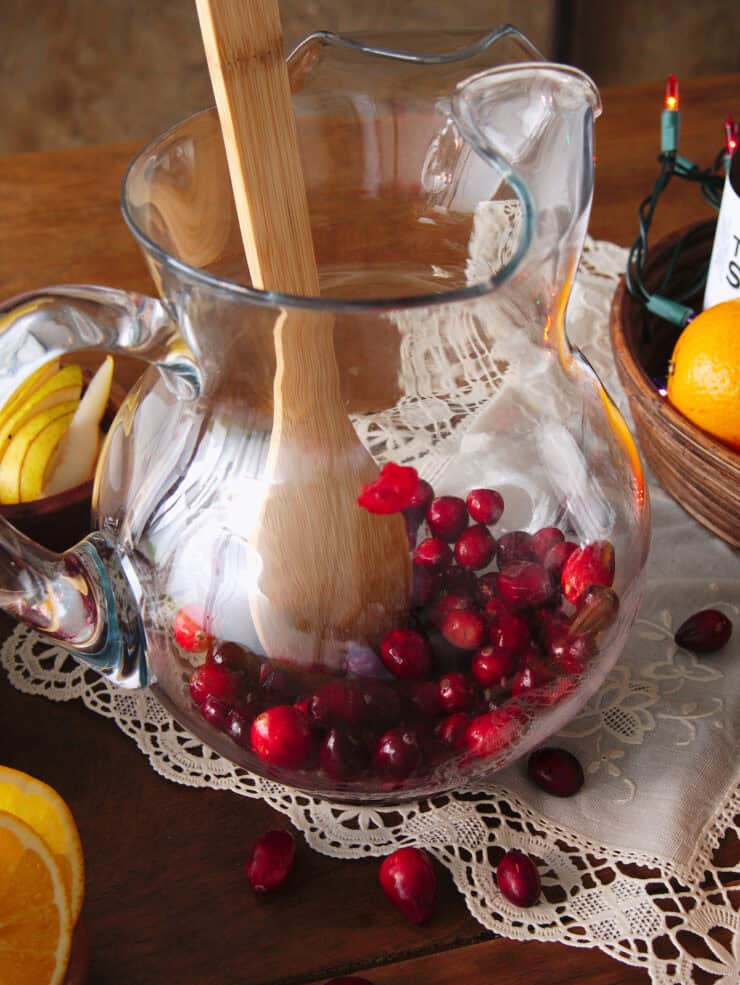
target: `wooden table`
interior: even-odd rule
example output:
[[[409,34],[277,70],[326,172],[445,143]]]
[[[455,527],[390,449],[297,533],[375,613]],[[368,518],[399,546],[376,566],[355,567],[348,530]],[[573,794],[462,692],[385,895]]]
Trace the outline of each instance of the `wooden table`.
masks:
[[[156,775],[132,742],[110,722],[87,711],[80,701],[58,704],[16,692],[3,676],[0,680],[0,761],[45,779],[63,794],[78,821],[88,866],[84,918],[90,945],[89,985],[256,985],[322,982],[336,974],[364,974],[378,985],[450,985],[583,983],[589,985],[647,985],[647,973],[620,965],[598,951],[496,939],[473,920],[448,876],[441,872],[441,897],[436,918],[425,928],[407,926],[386,902],[377,883],[378,861],[339,861],[313,853],[301,841],[292,889],[272,899],[257,899],[243,882],[242,865],[247,847],[265,828],[288,823],[265,805],[232,794],[179,787]],[[0,158],[0,297],[63,281],[99,283],[127,289],[152,290],[144,264],[117,210],[120,178],[137,145],[125,144]],[[662,83],[603,91],[604,115],[597,125],[597,173],[591,235],[628,245],[636,233],[636,206],[651,188],[656,174]],[[682,82],[682,153],[705,167],[723,142],[723,120],[730,110],[740,117],[740,75]],[[694,188],[671,187],[655,221],[655,236],[711,214]]]

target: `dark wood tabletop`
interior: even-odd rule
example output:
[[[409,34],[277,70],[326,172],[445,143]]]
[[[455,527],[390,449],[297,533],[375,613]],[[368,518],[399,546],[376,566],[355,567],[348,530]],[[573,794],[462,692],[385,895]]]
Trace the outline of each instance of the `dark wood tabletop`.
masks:
[[[288,888],[271,899],[255,897],[242,877],[247,848],[262,831],[289,823],[265,804],[229,793],[181,787],[157,775],[133,743],[113,723],[87,710],[80,701],[57,703],[15,691],[2,674],[0,678],[0,762],[28,772],[53,785],[69,803],[80,829],[86,864],[86,896],[82,915],[89,943],[89,985],[269,985],[323,982],[336,974],[363,974],[378,985],[478,985],[496,982],[508,985],[647,985],[646,972],[621,965],[599,951],[570,948],[554,943],[521,943],[495,938],[472,918],[446,872],[440,870],[440,898],[435,918],[421,929],[405,923],[383,896],[377,879],[378,860],[341,861],[315,853],[299,838],[296,868]],[[98,283],[126,289],[153,291],[144,263],[118,212],[121,174],[139,145],[124,144],[0,157],[0,297],[64,281]],[[636,208],[655,180],[663,83],[603,90],[604,113],[597,125],[597,171],[591,235],[627,245],[636,234]],[[729,111],[740,112],[740,75],[682,81],[682,153],[703,166],[710,164],[723,141],[723,121]],[[696,188],[670,187],[655,222],[655,237],[712,214]],[[0,638],[8,635],[10,623],[1,622]]]

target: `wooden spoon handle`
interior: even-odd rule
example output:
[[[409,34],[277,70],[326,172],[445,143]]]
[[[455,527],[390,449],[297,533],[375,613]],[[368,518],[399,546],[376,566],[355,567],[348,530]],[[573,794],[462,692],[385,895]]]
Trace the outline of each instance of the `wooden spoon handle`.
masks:
[[[223,134],[238,219],[253,285],[259,288],[306,296],[318,295],[319,288],[305,188],[290,93],[277,0],[196,0],[205,51]]]

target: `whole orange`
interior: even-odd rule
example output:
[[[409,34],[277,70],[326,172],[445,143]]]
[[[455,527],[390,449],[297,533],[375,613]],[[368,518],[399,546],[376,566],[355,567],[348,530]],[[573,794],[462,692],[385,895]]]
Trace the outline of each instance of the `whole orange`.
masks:
[[[708,308],[696,316],[682,332],[674,348],[669,365],[667,391],[668,400],[682,414],[700,428],[740,452],[740,299],[733,299]]]

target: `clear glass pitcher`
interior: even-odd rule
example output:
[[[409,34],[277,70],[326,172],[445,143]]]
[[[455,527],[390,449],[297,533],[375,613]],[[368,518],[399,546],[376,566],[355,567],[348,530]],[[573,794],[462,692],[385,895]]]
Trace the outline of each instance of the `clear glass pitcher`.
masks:
[[[247,768],[308,791],[364,799],[407,796],[465,784],[527,752],[575,714],[614,664],[636,613],[649,538],[648,504],[639,458],[627,428],[587,362],[566,340],[565,311],[587,226],[593,186],[593,123],[601,108],[593,82],[573,68],[546,63],[520,32],[507,26],[486,35],[415,36],[404,51],[376,39],[312,34],[291,54],[289,67],[322,296],[296,297],[251,288],[236,220],[217,115],[210,109],[179,123],[138,154],[123,181],[122,214],[145,254],[160,299],[95,287],[64,286],[16,298],[0,310],[1,399],[50,357],[86,347],[137,355],[151,364],[127,397],[107,435],[94,480],[95,532],[62,556],[47,552],[2,521],[0,552],[1,605],[125,687],[150,685],[177,719],[219,752]]]

